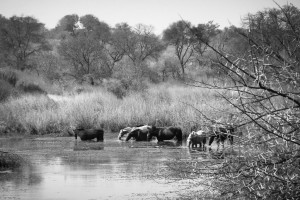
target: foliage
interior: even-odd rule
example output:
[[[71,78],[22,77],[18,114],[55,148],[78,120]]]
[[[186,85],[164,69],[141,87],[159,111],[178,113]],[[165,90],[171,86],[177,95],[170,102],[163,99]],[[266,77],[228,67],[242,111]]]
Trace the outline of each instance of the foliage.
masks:
[[[104,87],[110,92],[116,95],[117,98],[121,98],[125,97],[127,92],[126,89],[127,91],[127,87],[126,85],[122,83],[122,81],[115,79],[110,79],[108,80],[104,80],[103,83]]]
[[[61,30],[59,31],[65,31],[69,33],[74,36],[76,35],[76,30],[79,26],[78,27],[79,17],[77,14],[73,14],[71,15],[67,15],[60,19],[56,28],[59,29]]]
[[[288,5],[278,9],[271,9],[259,12],[253,15],[249,15],[245,22],[251,31],[251,35],[252,41],[261,46],[265,45],[272,49],[274,53],[280,55],[278,59],[280,59],[280,57],[284,57],[286,59],[292,58],[299,62],[299,56],[300,51],[298,46],[299,36],[299,31],[300,22],[299,18],[300,14],[300,10],[294,6],[290,5],[289,7]]]
[[[220,46],[217,48],[222,49],[223,53],[224,52],[235,55],[243,56],[247,53],[249,49],[247,48],[249,47],[247,38],[243,36],[248,30],[232,26],[228,28],[226,28],[220,33],[216,39],[214,46]]]
[[[173,53],[173,49],[170,47],[168,47],[163,53],[160,57],[158,61],[155,65],[156,69],[161,77],[161,81],[163,81],[163,82],[169,79],[169,77],[171,77],[176,80],[176,79],[180,79],[180,69],[178,60]]]
[[[187,66],[195,59],[199,60],[205,51],[206,51],[207,47],[206,43],[210,43],[211,38],[217,35],[219,31],[217,30],[218,26],[211,21],[205,24],[199,24],[193,28],[190,22],[181,20],[170,25],[163,33],[163,40],[169,45],[173,46],[175,49],[175,54],[179,62],[181,68],[181,72],[183,77],[185,76]],[[202,41],[197,40],[195,36],[202,38]]]
[[[101,41],[106,42],[109,40],[110,36],[110,27],[104,22],[100,22],[98,18],[92,15],[87,15],[80,17],[80,19],[79,20],[86,32],[87,32],[91,33],[93,38]]]
[[[103,47],[100,42],[94,41],[94,39],[85,33],[81,33],[76,37],[71,37],[61,42],[59,48],[58,46],[58,51],[60,55],[64,57],[73,67],[73,71],[72,76],[79,80],[83,80],[83,75],[93,74],[97,74],[99,69],[98,66],[100,58],[101,59]]]
[[[19,76],[20,76],[18,71],[16,70],[11,69],[7,68],[1,68],[0,71],[0,78],[8,82],[9,83],[13,86],[15,86],[19,78]]]
[[[202,41],[196,40],[196,41],[193,47],[195,51],[198,56],[202,56],[205,51],[206,51],[207,47],[206,43],[211,43],[212,38],[213,38],[218,34],[220,33],[220,30],[218,30],[219,25],[218,24],[214,24],[213,21],[209,21],[208,23],[204,24],[199,24],[195,27],[193,27],[191,31],[198,37],[199,37],[203,40]]]
[[[8,68],[1,68],[0,71],[1,89],[3,93],[4,96],[20,96],[21,94],[30,93],[40,94],[44,94],[48,92],[53,92],[55,89],[54,85],[50,85],[45,81],[43,77],[36,77],[36,75],[32,73],[28,72],[23,72],[16,70]]]
[[[1,35],[0,39],[2,44],[0,50],[6,52],[6,63],[18,69],[23,70],[28,68],[32,68],[30,62],[30,58],[37,53],[44,50],[49,50],[49,46],[45,38],[45,33],[44,24],[38,22],[35,18],[29,17],[20,17],[14,16],[4,21],[6,22],[0,27]]]
[[[6,100],[12,95],[13,91],[13,86],[7,82],[1,79],[0,80],[0,102],[2,102]]]
[[[152,59],[157,59],[162,51],[164,50],[164,46],[161,42],[158,37],[154,35],[152,31],[152,27],[140,24],[135,27],[134,29],[130,27],[126,24],[117,24],[115,31],[115,37],[114,43],[117,48],[122,50],[127,57],[131,60],[134,68],[134,74],[140,78],[142,77],[141,75],[145,72],[146,68],[147,68],[145,64],[147,60]]]
[[[193,55],[194,55],[194,51],[193,46],[195,42],[195,38],[193,36],[190,31],[191,26],[191,22],[181,21],[177,21],[179,22],[175,22],[168,27],[163,33],[163,40],[169,44],[175,47],[175,54],[177,57],[179,61],[181,69],[182,75],[184,76],[186,67],[188,62],[191,60]]]
[[[53,52],[41,52],[32,58],[32,63],[34,63],[36,70],[39,75],[42,75],[48,80],[52,83],[57,82],[59,83],[64,79],[63,74],[69,71],[64,67],[65,65],[62,59],[57,55]]]

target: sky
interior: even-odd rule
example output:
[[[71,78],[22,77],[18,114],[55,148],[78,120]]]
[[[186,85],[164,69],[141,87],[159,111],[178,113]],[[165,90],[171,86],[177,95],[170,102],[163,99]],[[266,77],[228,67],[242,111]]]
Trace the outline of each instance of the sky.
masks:
[[[21,16],[30,16],[36,18],[40,22],[45,24],[46,28],[50,29],[55,27],[61,18],[70,14],[76,14],[80,17],[89,14],[96,16],[99,20],[105,22],[113,27],[116,23],[127,22],[129,25],[134,26],[140,23],[153,26],[156,34],[160,35],[169,25],[182,19],[189,21],[194,25],[211,21],[220,25],[220,28],[229,27],[230,25],[241,26],[241,19],[249,13],[255,13],[264,9],[277,7],[273,0],[0,0],[0,14],[8,18],[14,15]],[[291,3],[300,9],[300,0],[275,0],[280,6]]]

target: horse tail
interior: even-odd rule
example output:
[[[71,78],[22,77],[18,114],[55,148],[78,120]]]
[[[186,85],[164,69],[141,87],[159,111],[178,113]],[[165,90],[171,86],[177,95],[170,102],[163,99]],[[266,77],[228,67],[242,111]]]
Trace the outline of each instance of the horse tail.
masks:
[[[188,145],[191,140],[191,137],[192,133],[190,133],[187,138],[187,142],[186,142]]]

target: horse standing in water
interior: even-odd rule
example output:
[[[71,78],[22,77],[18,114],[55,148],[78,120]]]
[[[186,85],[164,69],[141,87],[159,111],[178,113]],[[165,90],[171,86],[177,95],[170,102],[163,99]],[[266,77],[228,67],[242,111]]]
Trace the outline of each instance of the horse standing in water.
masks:
[[[122,137],[127,134],[137,129],[144,131],[151,128],[150,126],[146,125],[137,125],[139,126],[131,127],[127,127],[123,129],[120,130],[118,137],[118,138],[120,141]]]
[[[195,147],[197,148],[198,143],[200,145],[200,149],[204,150],[206,149],[205,147],[207,135],[207,133],[202,130],[200,130],[196,132],[194,131],[192,131],[189,135],[187,139],[187,144],[189,148],[192,146],[192,148]]]
[[[227,138],[232,146],[233,144],[233,133],[235,132],[235,128],[231,125],[223,126],[215,126],[217,125],[213,126],[211,132],[209,142],[209,148],[211,148],[211,145],[216,138],[217,145],[218,145],[217,149],[219,149],[219,145],[221,141],[223,148],[224,150],[224,143]]]
[[[147,136],[148,141],[150,141],[154,135],[156,137],[158,142],[162,142],[165,140],[170,140],[174,138],[176,138],[178,142],[181,142],[182,140],[182,131],[180,127],[172,127],[174,126],[166,127],[159,127],[153,126],[151,132],[150,130]]]
[[[104,130],[102,129],[87,129],[81,128],[77,128],[73,130],[76,141],[78,136],[79,136],[82,141],[91,140],[96,138],[97,140],[97,142],[105,140],[103,139],[104,135]]]

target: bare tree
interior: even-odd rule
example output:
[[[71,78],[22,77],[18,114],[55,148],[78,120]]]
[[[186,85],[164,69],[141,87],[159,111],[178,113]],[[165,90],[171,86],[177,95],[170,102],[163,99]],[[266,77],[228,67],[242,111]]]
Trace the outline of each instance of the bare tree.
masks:
[[[140,75],[138,76],[143,76],[143,74],[146,69],[143,68],[147,67],[146,61],[150,59],[157,59],[165,47],[164,46],[159,39],[153,32],[153,27],[140,24],[133,28],[125,24],[120,24],[116,26],[115,35],[113,42],[115,49],[122,50],[116,55],[120,55],[125,54],[132,62],[135,69],[135,73]]]
[[[183,78],[184,78],[186,66],[191,61],[192,57],[194,54],[194,48],[193,48],[196,41],[190,30],[191,28],[191,23],[189,22],[183,21],[179,21],[170,25],[170,27],[163,31],[163,40],[167,42],[170,46],[171,45],[175,47],[175,53],[179,61]]]
[[[224,101],[232,105],[234,111],[242,116],[235,126],[243,129],[243,137],[239,144],[242,147],[239,152],[232,153],[227,156],[222,155],[224,159],[213,162],[201,162],[194,161],[191,165],[183,162],[173,168],[179,170],[184,169],[181,174],[187,176],[210,177],[206,187],[212,189],[218,197],[234,199],[300,199],[300,193],[300,84],[299,70],[300,66],[300,10],[292,5],[288,5],[275,9],[269,9],[247,17],[247,26],[248,32],[239,33],[248,40],[249,50],[243,57],[225,52],[207,43],[205,44],[217,54],[217,59],[212,60],[218,68],[226,74],[222,79],[226,79],[225,84],[211,83],[201,81],[193,83],[199,87],[204,87],[216,90]],[[205,40],[198,36],[198,40],[205,43]],[[208,120],[211,118],[200,111]]]

